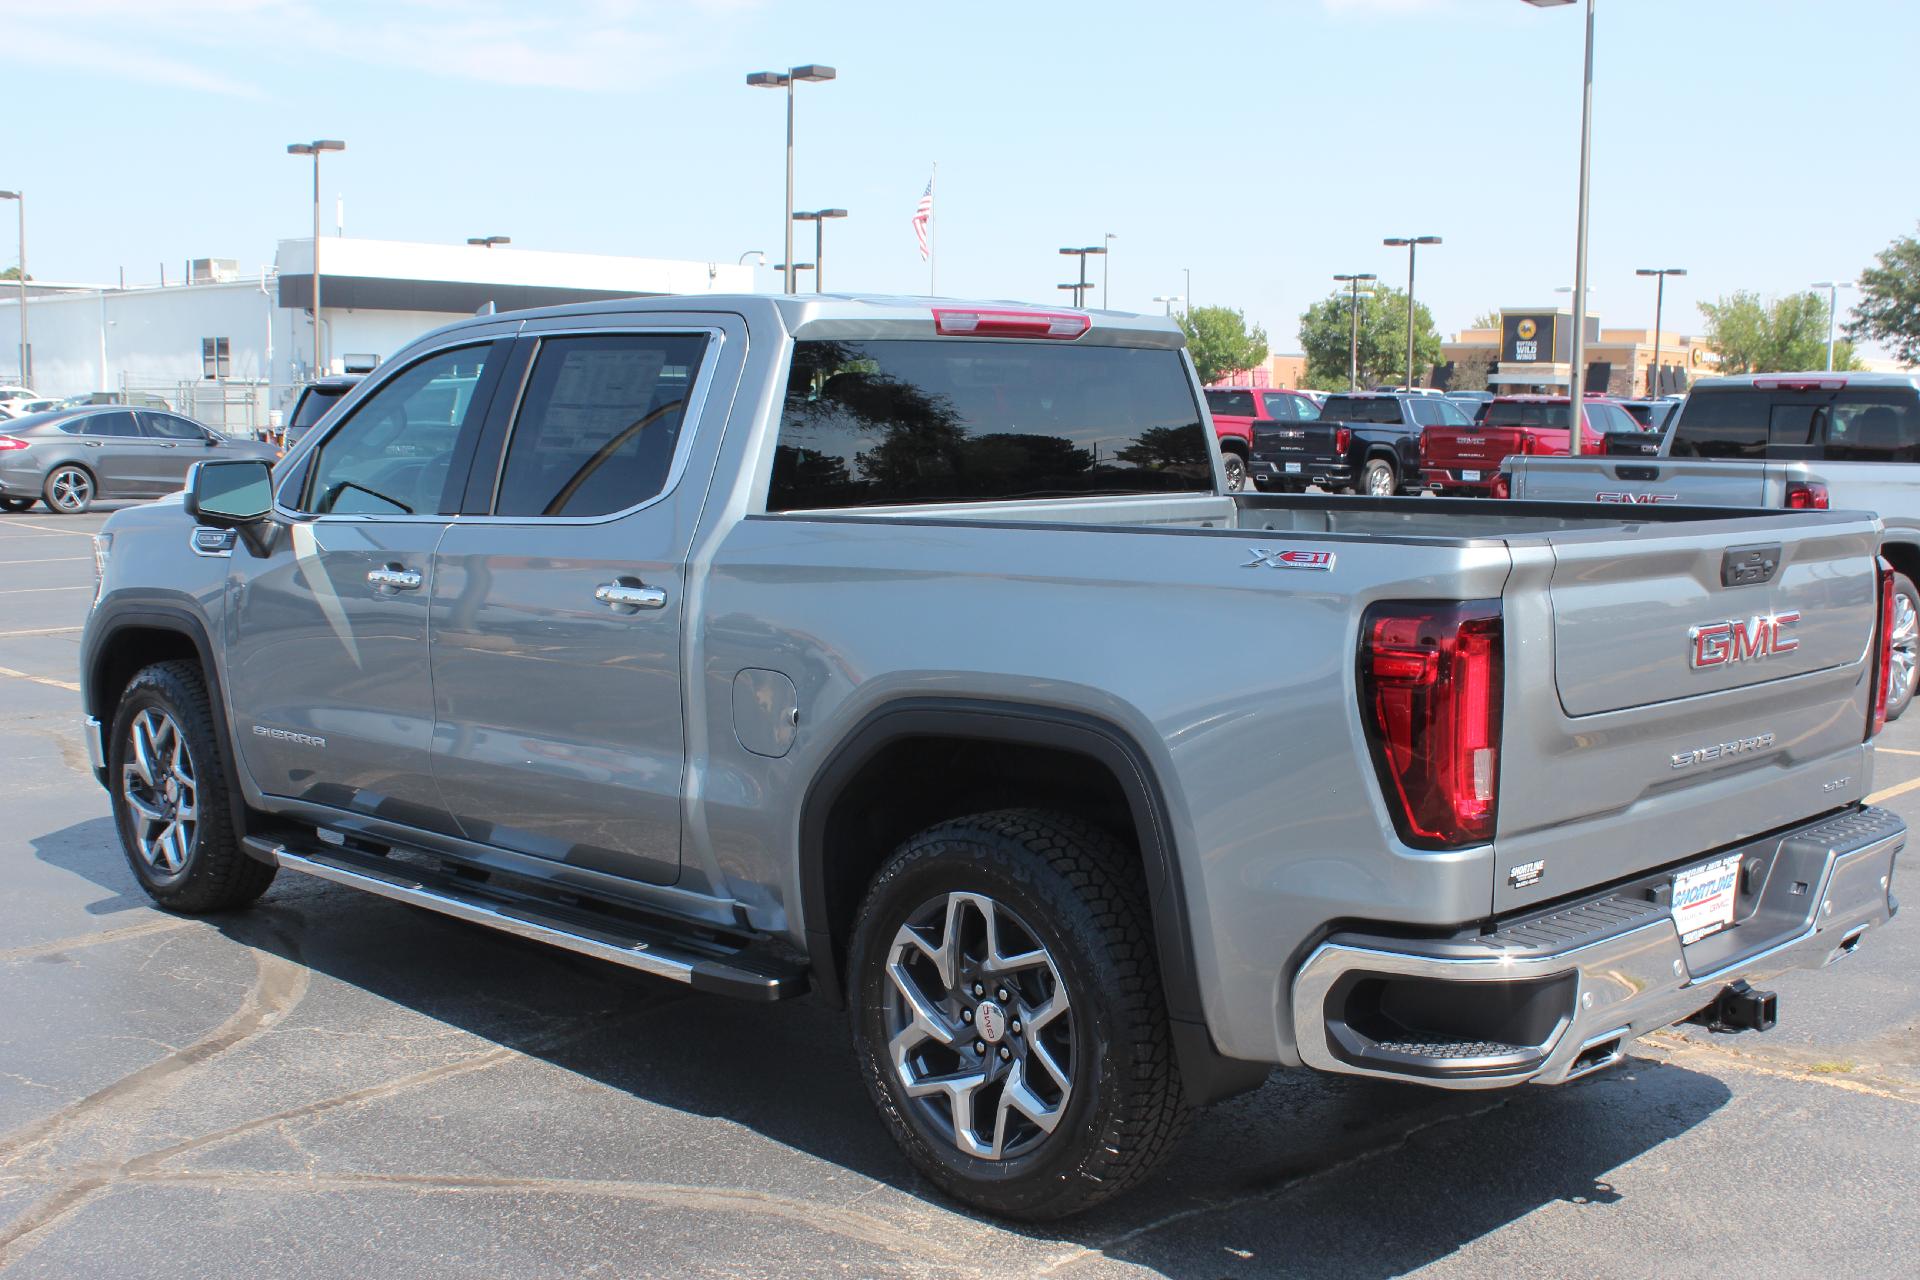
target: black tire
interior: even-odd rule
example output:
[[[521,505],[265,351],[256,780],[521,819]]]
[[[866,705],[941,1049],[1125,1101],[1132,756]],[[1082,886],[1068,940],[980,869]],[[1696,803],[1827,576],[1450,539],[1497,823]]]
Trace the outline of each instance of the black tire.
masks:
[[[1383,458],[1376,457],[1368,460],[1363,468],[1358,491],[1369,496],[1397,496],[1399,492],[1399,477],[1393,463]]]
[[[97,496],[97,480],[87,468],[76,464],[61,464],[51,470],[43,483],[41,500],[48,510],[57,514],[77,515],[87,513]]]
[[[273,881],[276,869],[245,854],[232,820],[226,763],[202,672],[192,661],[170,661],[145,667],[129,682],[116,711],[108,744],[108,781],[116,826],[131,869],[145,891],[162,908],[188,915],[233,910],[255,901]],[[184,836],[178,865],[163,865],[145,853],[156,834],[165,835],[165,824],[142,816],[134,806],[187,794],[178,784],[158,789],[139,782],[133,747],[135,725],[147,712],[172,723],[187,756],[195,818],[192,832]],[[136,801],[135,792],[146,792],[147,799]],[[148,769],[159,773],[157,760]]]
[[[1896,572],[1893,579],[1894,601],[1894,631],[1893,635],[1895,683],[1889,692],[1887,719],[1890,723],[1899,717],[1913,701],[1916,685],[1920,685],[1920,593],[1907,575]]]
[[[1242,456],[1231,450],[1223,451],[1222,458],[1228,492],[1241,492],[1248,488],[1248,475],[1246,461]]]
[[[847,975],[857,1061],[870,1094],[896,1140],[920,1171],[953,1198],[997,1215],[1037,1222],[1065,1217],[1135,1186],[1153,1170],[1183,1134],[1190,1114],[1175,1064],[1141,866],[1136,855],[1109,834],[1077,818],[1037,811],[1008,809],[942,823],[905,841],[873,880],[855,926]],[[889,1054],[898,993],[887,969],[894,942],[908,922],[957,893],[985,895],[1005,910],[1001,929],[1016,929],[1044,949],[1069,1008],[1045,1028],[1022,994],[1003,1007],[999,1043],[1018,1052],[1015,1065],[1027,1067],[1043,1037],[1063,1032],[1071,1037],[1066,1071],[1072,1089],[1051,1102],[1058,1111],[1050,1132],[1032,1128],[1031,1147],[996,1160],[963,1151],[939,1111],[948,1104],[909,1097]],[[984,1039],[992,1038],[984,1003],[965,1014]],[[1004,1018],[1028,1010],[1027,1044]],[[935,1052],[967,1062],[968,1045],[949,1050],[927,1041]],[[984,1085],[982,1102],[1001,1098]],[[1024,1123],[1016,1111],[1007,1129]],[[1063,1055],[1050,1043],[1051,1062]],[[1030,1079],[1047,1080],[1036,1066]]]
[[[0,497],[0,510],[12,513],[21,513],[30,509],[36,500],[32,498]]]

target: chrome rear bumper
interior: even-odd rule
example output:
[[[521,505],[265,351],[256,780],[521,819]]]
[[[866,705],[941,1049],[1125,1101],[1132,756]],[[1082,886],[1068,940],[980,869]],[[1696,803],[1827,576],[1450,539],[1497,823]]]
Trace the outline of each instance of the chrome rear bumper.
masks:
[[[1345,933],[1332,936],[1309,956],[1294,982],[1291,1013],[1301,1060],[1318,1070],[1405,1080],[1458,1089],[1561,1083],[1618,1061],[1628,1041],[1698,1013],[1735,980],[1755,981],[1794,967],[1820,968],[1851,952],[1869,929],[1898,910],[1891,894],[1892,863],[1906,836],[1905,822],[1887,810],[1861,808],[1737,848],[1752,883],[1733,927],[1684,947],[1668,910],[1647,882],[1512,923],[1487,936],[1463,940],[1401,940]],[[1528,1031],[1507,1038],[1485,1034],[1489,1017]],[[1407,1029],[1426,1009],[1443,1029]]]

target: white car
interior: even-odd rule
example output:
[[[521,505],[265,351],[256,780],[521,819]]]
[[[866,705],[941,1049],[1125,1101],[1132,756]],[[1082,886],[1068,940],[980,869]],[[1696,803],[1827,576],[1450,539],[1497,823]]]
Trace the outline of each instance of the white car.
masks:
[[[8,420],[51,410],[60,406],[60,400],[42,397],[20,399],[0,399],[0,420]]]

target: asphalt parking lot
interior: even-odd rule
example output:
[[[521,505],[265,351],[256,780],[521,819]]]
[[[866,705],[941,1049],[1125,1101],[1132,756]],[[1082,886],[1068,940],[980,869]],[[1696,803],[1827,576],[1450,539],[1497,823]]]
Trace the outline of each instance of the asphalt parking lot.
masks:
[[[838,1013],[804,1004],[749,1008],[300,877],[283,876],[250,914],[201,921],[152,909],[128,873],[78,735],[76,656],[92,581],[88,534],[104,516],[0,515],[0,755],[7,763],[0,857],[0,1275],[37,1276],[816,1276],[1483,1276],[1912,1274],[1919,1241],[1920,927],[1908,912],[1834,969],[1779,978],[1782,1026],[1764,1037],[1666,1033],[1638,1044],[1624,1065],[1565,1088],[1458,1094],[1289,1073],[1202,1116],[1175,1157],[1147,1187],[1087,1217],[1048,1229],[1016,1229],[956,1211],[916,1178],[869,1110]],[[1884,802],[1920,827],[1920,710],[1885,736],[1873,786]]]

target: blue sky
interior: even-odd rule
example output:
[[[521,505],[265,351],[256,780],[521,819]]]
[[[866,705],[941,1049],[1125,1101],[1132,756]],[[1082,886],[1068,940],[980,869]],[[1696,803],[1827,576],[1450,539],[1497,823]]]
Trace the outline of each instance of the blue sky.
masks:
[[[1111,306],[1150,310],[1191,271],[1195,302],[1233,304],[1267,326],[1276,350],[1294,350],[1298,314],[1346,270],[1404,279],[1405,255],[1379,246],[1386,234],[1441,234],[1447,243],[1421,254],[1418,293],[1449,332],[1483,309],[1548,301],[1572,276],[1581,21],[1576,7],[1539,11],[1516,0],[1269,0],[1265,3],[903,4],[711,0],[1,0],[10,106],[0,185],[28,192],[30,267],[39,278],[148,281],[190,256],[236,256],[251,271],[270,261],[274,239],[308,234],[309,168],[283,151],[287,142],[329,135],[350,144],[323,172],[328,228],[339,193],[349,235],[444,242],[507,233],[517,247],[730,261],[749,248],[780,252],[782,98],[744,85],[745,72],[817,61],[838,67],[837,82],[800,87],[798,207],[845,206],[853,216],[828,228],[828,286],[923,293],[928,282],[907,219],[938,160],[940,292],[1053,302],[1072,265],[1056,252],[1114,232]],[[1689,267],[1668,293],[1668,328],[1698,329],[1694,301],[1744,287],[1772,295],[1857,270],[1920,217],[1920,174],[1907,143],[1920,8],[1900,0],[1600,0],[1592,236],[1593,306],[1608,324],[1650,324],[1653,292],[1634,267]]]

